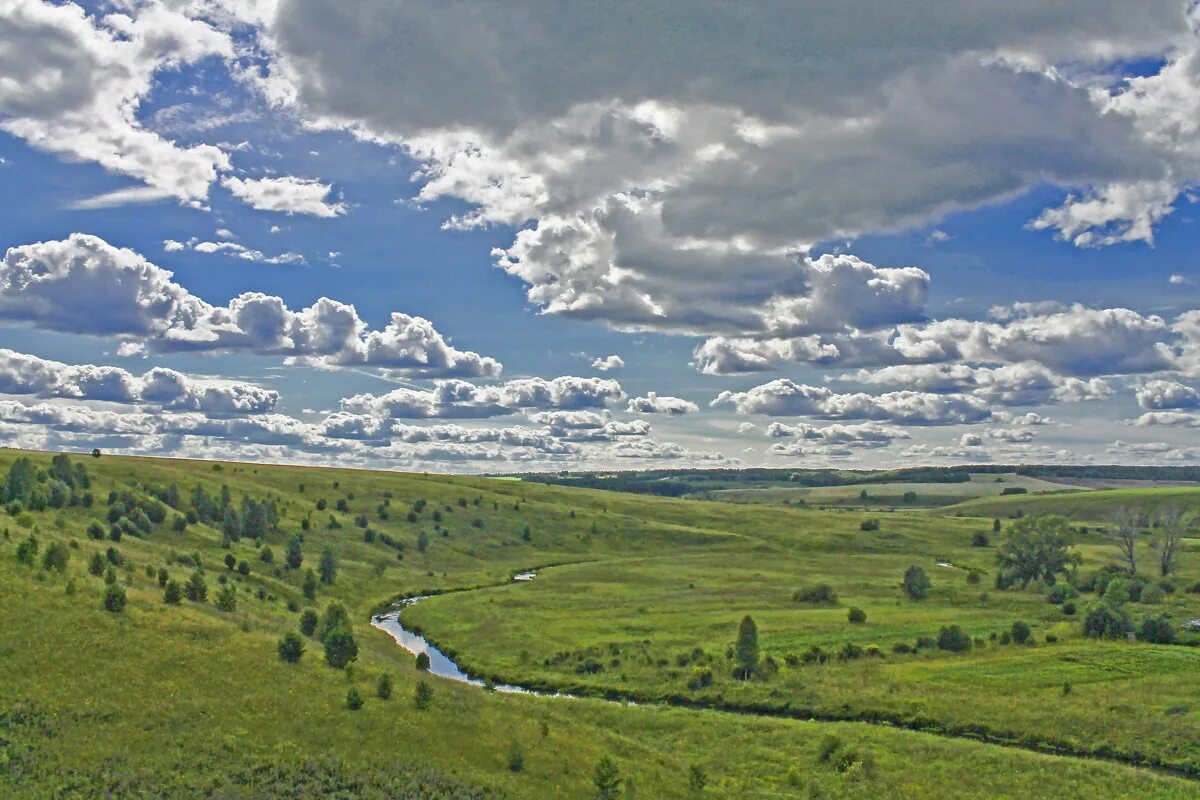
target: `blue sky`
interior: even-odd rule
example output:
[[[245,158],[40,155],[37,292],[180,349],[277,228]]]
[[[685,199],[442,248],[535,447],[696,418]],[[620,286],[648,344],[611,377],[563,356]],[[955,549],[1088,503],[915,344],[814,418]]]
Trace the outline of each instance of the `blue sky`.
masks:
[[[0,127],[0,444],[463,471],[748,464],[788,467],[1037,462],[1194,463],[1200,456],[1200,343],[1195,186],[1200,175],[1200,18],[1190,2],[1153,0],[1136,11],[1120,2],[847,4],[845,10],[798,2],[729,18],[723,3],[620,5],[597,17],[587,4],[192,0],[71,3],[0,0]]]

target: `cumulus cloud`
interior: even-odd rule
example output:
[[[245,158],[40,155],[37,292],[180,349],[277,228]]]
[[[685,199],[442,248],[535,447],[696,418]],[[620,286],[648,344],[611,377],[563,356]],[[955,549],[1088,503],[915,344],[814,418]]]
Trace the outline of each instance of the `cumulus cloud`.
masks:
[[[902,429],[870,422],[850,425],[837,424],[821,427],[803,423],[795,426],[774,422],[767,427],[767,436],[774,438],[790,438],[795,441],[788,443],[775,443],[770,448],[770,453],[778,455],[814,455],[821,454],[813,450],[814,445],[820,448],[845,450],[882,448],[890,446],[894,441],[912,439],[911,435]],[[824,455],[833,455],[831,451]]]
[[[1098,377],[1087,380],[1062,377],[1037,362],[1027,361],[995,368],[975,367],[963,363],[947,364],[894,365],[873,371],[861,370],[853,374],[841,376],[839,380],[872,385],[901,386],[918,391],[941,393],[969,393],[999,405],[1016,406],[1103,399],[1112,393],[1111,387]]]
[[[1135,391],[1135,395],[1139,406],[1148,410],[1193,410],[1200,409],[1200,393],[1194,387],[1168,380],[1149,380]]]
[[[165,409],[196,411],[212,416],[233,416],[272,412],[280,399],[278,391],[246,383],[212,379],[200,379],[169,369],[157,367],[137,376],[119,367],[91,365],[72,365],[0,348],[0,394],[33,395],[46,398],[67,398],[124,403],[158,404]]]
[[[287,252],[273,256],[267,256],[261,251],[247,247],[235,242],[225,241],[221,242],[199,241],[190,245],[194,251],[205,254],[225,253],[247,261],[270,264],[301,264],[306,262],[303,255],[293,252]],[[182,243],[172,241],[163,248],[168,252],[173,252],[184,248]]]
[[[778,379],[743,392],[722,392],[711,404],[715,406],[730,405],[740,414],[758,414],[772,416],[811,416],[832,419],[861,419],[890,422],[894,424],[924,426],[964,424],[986,421],[992,417],[992,411],[985,401],[965,395],[928,393],[909,391],[890,392],[875,396],[863,393],[839,394],[826,387],[797,384],[787,379]]]
[[[622,368],[626,365],[624,361],[619,355],[610,355],[606,357],[598,357],[592,361],[592,367],[600,371],[605,372]]]
[[[220,148],[205,144],[181,146],[144,127],[138,116],[140,103],[152,93],[156,73],[212,57],[230,58],[234,49],[230,38],[204,21],[168,4],[121,5],[121,12],[90,17],[75,3],[53,4],[36,0],[0,0],[0,75],[6,76],[0,88],[0,129],[38,148],[76,160],[95,162],[111,172],[129,176],[147,185],[95,202],[94,206],[171,196],[193,204],[202,203],[218,173],[230,167],[228,157]]]
[[[332,187],[317,180],[290,176],[274,178],[245,179],[227,175],[220,183],[232,193],[255,209],[285,213],[289,215],[301,214],[330,218],[345,214],[347,206],[339,200],[331,200]]]
[[[617,380],[564,376],[548,380],[541,378],[517,379],[493,386],[482,386],[460,380],[438,380],[433,389],[399,388],[382,395],[364,394],[343,399],[343,409],[350,412],[368,414],[383,418],[482,418],[507,415],[528,409],[559,410],[603,409],[611,401],[622,399],[624,394]]]
[[[115,247],[97,237],[74,233],[67,239],[9,248],[0,264],[0,320],[27,324],[49,330],[127,338],[155,351],[246,352],[277,355],[321,366],[369,365],[412,377],[495,376],[502,370],[497,360],[452,347],[427,319],[394,312],[385,329],[370,331],[353,306],[323,297],[308,308],[293,311],[278,297],[250,291],[237,296],[226,306],[213,306],[173,281],[173,275],[131,250]]]
[[[636,413],[646,413],[665,414],[671,416],[680,416],[698,411],[699,407],[694,403],[680,398],[668,396],[659,396],[654,392],[648,392],[647,395],[631,398],[628,403],[627,410]]]

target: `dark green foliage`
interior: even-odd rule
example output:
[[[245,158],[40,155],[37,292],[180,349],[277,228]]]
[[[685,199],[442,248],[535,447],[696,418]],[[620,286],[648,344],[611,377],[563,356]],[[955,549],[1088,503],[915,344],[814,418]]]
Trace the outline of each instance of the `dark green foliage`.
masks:
[[[1017,644],[1024,644],[1030,640],[1032,633],[1030,626],[1023,621],[1019,620],[1013,623],[1010,629],[1011,640]]]
[[[318,623],[318,617],[315,611],[311,609],[305,609],[300,616],[299,625],[300,631],[306,636],[313,636],[316,630]]]
[[[40,546],[36,536],[31,533],[28,538],[19,543],[16,552],[16,558],[19,563],[32,566],[39,551]]]
[[[937,639],[937,647],[942,650],[953,652],[964,652],[972,648],[972,638],[958,625],[941,626]]]
[[[169,579],[169,572],[164,568],[159,568],[157,572],[157,581],[160,588],[165,587]]]
[[[1164,616],[1145,618],[1139,627],[1137,633],[1138,639],[1149,643],[1162,644],[1173,644],[1175,640],[1175,633],[1174,628],[1169,619]]]
[[[376,694],[379,699],[386,700],[390,699],[393,692],[394,683],[391,675],[385,672],[380,675],[376,685]]]
[[[259,559],[264,563],[269,564],[273,563],[274,559],[273,553],[270,547],[263,546],[259,554]]]
[[[708,779],[707,774],[703,767],[697,764],[693,764],[689,767],[688,776],[688,788],[690,792],[697,795],[703,792],[708,783]]]
[[[236,589],[232,584],[228,584],[221,589],[216,596],[215,603],[216,608],[223,612],[230,613],[236,611],[237,605],[237,596]]]
[[[246,577],[250,575],[251,571],[250,564],[245,560],[238,562],[237,571],[241,576]]]
[[[1047,602],[1054,605],[1061,605],[1068,601],[1077,597],[1078,593],[1074,587],[1066,583],[1060,583],[1053,586],[1047,595]]]
[[[835,605],[838,601],[838,597],[832,586],[824,583],[798,589],[793,595],[794,602],[816,605]]]
[[[1031,581],[1040,580],[1048,584],[1055,584],[1058,576],[1066,574],[1069,567],[1079,562],[1079,556],[1069,552],[1071,532],[1068,522],[1065,518],[1052,515],[1024,516],[1011,525],[997,555],[999,567],[996,582],[997,588],[1005,589],[1015,585],[1025,588]]]
[[[434,692],[432,687],[426,680],[419,680],[416,685],[414,692],[414,704],[418,709],[423,710],[428,709],[432,703]]]
[[[103,597],[103,606],[105,610],[114,613],[119,613],[123,611],[126,605],[126,594],[124,589],[114,584],[106,586]]]
[[[615,800],[620,797],[622,779],[616,762],[610,757],[605,754],[597,763],[593,773],[593,783],[596,789],[595,800]]]
[[[292,631],[288,631],[279,640],[277,644],[277,652],[280,659],[288,663],[295,663],[299,662],[305,651],[305,644],[302,637]]]
[[[874,531],[878,531],[880,527],[880,523],[877,519],[871,518],[873,519],[867,519],[860,522],[860,530],[869,532]]]
[[[921,600],[927,596],[931,587],[931,582],[923,569],[917,565],[913,565],[906,570],[902,584],[904,590],[908,597],[914,600]]]
[[[332,631],[323,639],[325,659],[329,666],[339,669],[343,668],[357,658],[358,652],[358,647],[349,627],[338,627]]]
[[[90,539],[97,540],[102,540],[105,536],[105,531],[102,524],[97,520],[92,520],[87,527],[87,534]]]
[[[88,572],[93,576],[98,577],[104,573],[107,563],[102,554],[97,552],[90,557],[88,563]]]
[[[988,547],[990,544],[989,534],[985,531],[977,531],[972,534],[971,547]]]
[[[313,601],[316,597],[316,593],[318,586],[318,581],[315,572],[310,568],[305,571],[302,587],[303,594],[308,599]]]
[[[750,616],[746,615],[740,623],[735,647],[736,677],[745,680],[749,679],[754,673],[758,666],[760,654],[758,639],[757,626]]]
[[[168,580],[164,587],[164,592],[163,599],[166,604],[177,605],[181,603],[183,594],[183,589],[179,582],[174,580]]]
[[[293,534],[288,540],[286,548],[285,561],[288,567],[292,569],[298,569],[301,565],[303,561],[302,544],[302,540],[299,535]]]
[[[60,573],[65,572],[70,559],[70,553],[68,548],[60,542],[56,541],[49,545],[43,555],[42,562],[42,567],[47,570],[54,570]]]
[[[430,667],[430,658],[427,652],[422,651],[415,656],[415,668],[419,671],[428,671]]]
[[[200,570],[196,570],[191,576],[184,587],[184,593],[188,600],[197,603],[203,603],[207,601],[207,585],[204,579],[203,574]]]
[[[348,689],[346,701],[347,708],[352,711],[360,710],[364,703],[364,699],[359,689],[355,686],[352,686]]]
[[[851,607],[848,611],[847,618],[849,623],[854,624],[862,624],[866,622],[867,618],[866,612],[857,607]]]
[[[224,564],[228,570],[233,570],[236,566],[237,561],[236,557],[231,554],[226,554],[223,560]]]
[[[331,548],[326,546],[322,552],[318,568],[320,575],[320,580],[322,584],[331,585],[335,583],[338,569],[337,560]]]
[[[427,551],[429,543],[429,537],[425,531],[420,531],[417,538],[417,548],[419,552],[424,553]]]
[[[1088,610],[1084,620],[1084,632],[1089,638],[1121,639],[1126,637],[1134,628],[1132,620],[1121,609],[1106,601],[1102,601],[1091,606]]]
[[[524,755],[519,743],[514,739],[510,744],[506,757],[506,765],[510,772],[522,772],[524,765]]]

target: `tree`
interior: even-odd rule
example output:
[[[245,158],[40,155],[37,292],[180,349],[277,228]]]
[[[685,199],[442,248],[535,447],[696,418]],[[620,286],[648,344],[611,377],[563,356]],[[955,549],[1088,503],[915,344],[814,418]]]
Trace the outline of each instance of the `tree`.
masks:
[[[427,681],[423,680],[419,680],[416,685],[414,693],[414,703],[417,708],[421,710],[427,709],[431,704],[434,694],[433,689]]]
[[[166,604],[170,604],[177,605],[181,603],[183,593],[181,585],[176,580],[169,580],[164,587],[164,594],[163,599]]]
[[[18,562],[24,564],[32,566],[35,558],[40,548],[37,538],[31,533],[29,537],[18,544],[16,555]]]
[[[287,543],[286,548],[285,561],[288,567],[292,569],[298,569],[301,565],[303,561],[302,544],[302,538],[297,534],[292,534]]]
[[[749,679],[757,668],[760,654],[758,639],[757,626],[750,616],[746,615],[740,623],[735,648],[735,658],[737,665],[735,675],[744,680]]]
[[[305,651],[305,644],[302,637],[293,631],[289,631],[282,636],[277,645],[277,651],[280,659],[288,663],[294,663],[299,662]]]
[[[364,698],[359,690],[356,686],[352,686],[348,689],[347,696],[347,708],[352,711],[360,710],[364,703]]]
[[[88,565],[88,573],[99,578],[104,572],[106,567],[106,561],[101,553],[96,552],[89,558]]]
[[[1132,620],[1119,606],[1109,602],[1103,601],[1090,606],[1084,620],[1084,629],[1085,635],[1091,638],[1101,638],[1118,639],[1126,637],[1134,628]]]
[[[430,658],[427,652],[423,651],[416,655],[415,660],[415,668],[419,671],[429,671],[430,667]]]
[[[524,755],[519,743],[514,739],[510,744],[506,759],[506,763],[509,770],[514,773],[522,771],[524,766]]]
[[[337,669],[341,669],[356,659],[358,654],[358,648],[349,627],[339,627],[331,632],[324,640],[324,651],[326,664]]]
[[[1069,567],[1079,564],[1080,556],[1069,552],[1070,542],[1070,525],[1064,517],[1053,515],[1024,516],[1010,526],[1007,534],[997,553],[998,572],[996,580],[997,588],[1006,589],[1017,583],[1024,589],[1030,582],[1038,580],[1053,585],[1059,575],[1067,575]]]
[[[273,552],[269,546],[264,546],[260,552],[259,557],[262,562],[268,564],[273,563],[274,557]]]
[[[596,800],[616,800],[620,795],[621,779],[617,763],[610,757],[605,755],[598,761],[593,774],[593,782],[596,788]]]
[[[347,610],[341,603],[333,602],[326,606],[319,628],[318,639],[323,641],[338,628],[350,628],[350,622]]]
[[[1140,531],[1143,526],[1144,520],[1141,514],[1132,509],[1123,507],[1115,510],[1109,518],[1109,525],[1105,532],[1117,547],[1128,569],[1130,575],[1137,576],[1136,547]]]
[[[303,594],[308,599],[313,601],[316,597],[316,593],[318,585],[317,577],[313,570],[309,567],[305,572],[302,588]]]
[[[902,585],[906,594],[913,600],[920,600],[926,597],[931,587],[931,582],[923,569],[916,565],[912,565],[905,572]]]
[[[390,674],[385,672],[380,675],[377,682],[376,691],[377,696],[383,700],[390,699],[393,691],[393,680]]]
[[[197,569],[189,579],[184,588],[184,592],[187,599],[193,602],[202,603],[207,602],[207,586],[201,571]]]
[[[218,593],[215,602],[216,607],[221,611],[228,613],[236,611],[237,604],[236,589],[232,584],[226,584]]]
[[[1023,621],[1019,620],[1013,623],[1010,630],[1012,641],[1018,644],[1023,644],[1030,640],[1032,633],[1030,626]]]
[[[111,584],[106,587],[103,598],[103,607],[108,611],[114,613],[119,613],[124,610],[126,603],[126,594],[123,588],[115,584]]]
[[[1159,547],[1159,571],[1161,576],[1165,577],[1174,571],[1182,540],[1195,526],[1195,517],[1177,508],[1161,509],[1156,516],[1156,525],[1160,532]]]
[[[972,638],[958,625],[941,626],[937,639],[937,647],[942,650],[953,652],[962,652],[972,649]]]
[[[861,608],[855,607],[851,607],[848,611],[847,617],[850,624],[862,624],[866,622],[867,616],[865,612]]]
[[[425,553],[429,544],[429,538],[426,532],[422,530],[419,533],[417,539],[417,547],[420,553]]]
[[[299,627],[302,634],[306,636],[311,636],[315,633],[318,622],[318,617],[315,611],[311,609],[307,609],[300,615]]]
[[[337,573],[337,560],[331,548],[327,546],[323,549],[318,568],[320,575],[320,580],[322,584],[331,585],[335,582]]]
[[[43,555],[42,564],[43,568],[47,570],[54,570],[60,573],[65,572],[70,558],[70,553],[67,547],[60,542],[51,542]]]

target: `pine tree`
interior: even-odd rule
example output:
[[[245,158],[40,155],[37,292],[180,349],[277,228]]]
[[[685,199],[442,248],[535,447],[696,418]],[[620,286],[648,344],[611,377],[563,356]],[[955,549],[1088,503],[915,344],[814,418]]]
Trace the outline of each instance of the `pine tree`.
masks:
[[[735,649],[735,657],[737,664],[737,676],[744,680],[750,678],[758,666],[760,654],[758,639],[757,626],[750,616],[746,615],[740,623]]]
[[[332,585],[336,581],[337,569],[337,560],[331,548],[326,546],[322,552],[318,568],[319,570],[321,583],[328,585]]]

